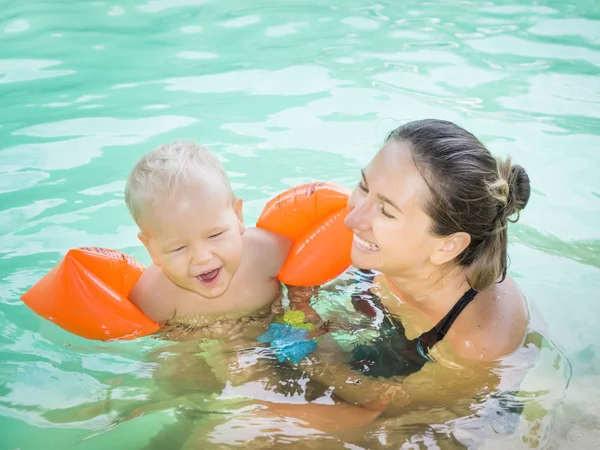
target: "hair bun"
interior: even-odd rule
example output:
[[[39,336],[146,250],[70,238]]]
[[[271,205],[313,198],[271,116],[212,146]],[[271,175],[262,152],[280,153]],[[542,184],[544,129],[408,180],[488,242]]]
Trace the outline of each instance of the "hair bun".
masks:
[[[511,165],[507,181],[509,185],[509,194],[506,209],[507,217],[509,217],[519,213],[527,204],[529,200],[531,192],[530,181],[528,174],[522,166],[518,165]]]

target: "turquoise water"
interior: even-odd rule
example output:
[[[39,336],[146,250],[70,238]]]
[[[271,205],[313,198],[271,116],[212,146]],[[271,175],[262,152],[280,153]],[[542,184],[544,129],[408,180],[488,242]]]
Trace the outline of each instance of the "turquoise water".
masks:
[[[476,134],[498,155],[509,154],[529,172],[535,191],[519,223],[511,227],[511,273],[546,320],[549,333],[572,361],[574,375],[564,401],[564,412],[553,426],[555,447],[586,447],[600,436],[600,348],[596,342],[600,307],[600,183],[597,178],[600,141],[600,4],[596,1],[383,1],[375,4],[362,0],[304,2],[175,0],[92,2],[0,0],[0,343],[0,425],[5,449],[71,448],[145,448],[161,426],[175,423],[172,409],[115,425],[107,411],[68,416],[68,420],[48,419],[49,410],[81,407],[93,400],[142,397],[152,390],[151,375],[156,363],[146,355],[159,344],[148,338],[129,343],[96,343],[77,338],[38,318],[20,302],[19,296],[56,264],[69,248],[88,245],[116,248],[149,263],[124,204],[122,192],[128,171],[142,154],[161,143],[183,138],[195,140],[220,153],[237,194],[244,198],[246,221],[254,222],[268,198],[287,187],[318,178],[353,186],[359,170],[372,156],[388,131],[403,121],[430,116],[455,121]],[[214,431],[213,443],[228,446],[226,430]],[[240,421],[237,434],[249,440]]]

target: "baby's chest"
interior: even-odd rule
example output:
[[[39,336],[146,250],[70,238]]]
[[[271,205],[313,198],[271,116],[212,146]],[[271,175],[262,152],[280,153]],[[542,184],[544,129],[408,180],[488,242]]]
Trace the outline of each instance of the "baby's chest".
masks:
[[[215,320],[231,319],[248,316],[264,315],[263,311],[270,311],[270,305],[280,297],[280,283],[276,280],[265,280],[261,283],[249,281],[245,284],[232,282],[226,292],[217,298],[205,298],[197,294],[187,295],[178,299],[176,307],[176,317],[181,317],[200,314]]]

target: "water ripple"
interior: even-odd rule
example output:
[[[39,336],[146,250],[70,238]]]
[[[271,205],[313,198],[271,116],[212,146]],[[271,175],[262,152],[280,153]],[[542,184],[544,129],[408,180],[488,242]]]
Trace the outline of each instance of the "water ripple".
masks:
[[[600,66],[600,52],[586,48],[568,45],[533,42],[522,38],[511,36],[496,36],[487,38],[475,40],[467,40],[465,43],[471,47],[484,53],[499,54],[507,54],[539,58],[547,58],[571,61],[574,60],[583,60],[595,66]]]
[[[209,75],[168,79],[164,81],[168,86],[164,89],[174,91],[178,90],[195,93],[219,93],[243,91],[253,95],[279,95],[283,96],[296,95],[303,95],[321,92],[326,92],[343,83],[332,78],[327,70],[319,67],[303,66],[289,67],[277,71],[251,70],[232,72],[215,75]]]
[[[4,75],[0,79],[0,84],[16,83],[43,79],[46,78],[52,78],[76,74],[75,70],[68,69],[56,70],[58,69],[48,70],[46,69],[64,64],[60,61],[52,60],[20,59],[0,59],[0,75]]]
[[[592,44],[600,45],[600,21],[580,18],[574,18],[572,19],[551,19],[540,21],[536,24],[528,29],[528,32],[535,35],[551,37],[562,36],[575,36],[580,37]]]

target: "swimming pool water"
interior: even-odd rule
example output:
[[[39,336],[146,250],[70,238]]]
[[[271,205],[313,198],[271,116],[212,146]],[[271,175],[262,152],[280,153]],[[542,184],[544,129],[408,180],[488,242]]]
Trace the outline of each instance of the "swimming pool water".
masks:
[[[173,408],[116,425],[102,408],[81,412],[90,399],[140,397],[155,388],[150,381],[154,363],[146,355],[158,344],[150,338],[126,343],[93,343],[73,336],[36,316],[21,303],[18,297],[60,260],[69,248],[88,245],[116,248],[149,263],[124,204],[122,192],[129,169],[142,154],[162,143],[182,138],[198,141],[221,155],[237,194],[244,198],[246,220],[253,224],[267,199],[282,189],[317,178],[352,186],[390,129],[407,120],[435,117],[454,121],[476,134],[495,154],[510,155],[529,172],[534,190],[519,223],[510,228],[511,271],[532,303],[542,312],[551,336],[570,358],[574,374],[564,401],[564,412],[552,427],[555,448],[589,448],[600,436],[600,348],[596,342],[600,309],[600,183],[598,179],[600,136],[600,4],[594,0],[560,1],[383,1],[349,0],[291,1],[125,0],[120,2],[0,0],[0,427],[4,449],[74,448],[78,449],[169,447],[151,440],[162,425],[181,426],[181,433],[202,433],[204,428],[176,420]],[[217,426],[210,441],[229,449],[231,433]],[[189,396],[190,408],[209,408],[214,399]],[[70,408],[77,413],[49,420],[48,411]],[[228,422],[239,439],[248,439],[243,423]]]

